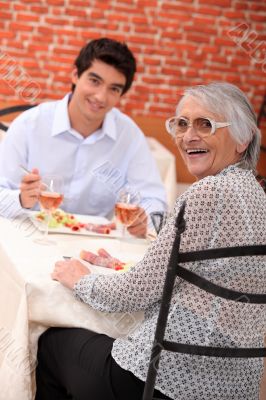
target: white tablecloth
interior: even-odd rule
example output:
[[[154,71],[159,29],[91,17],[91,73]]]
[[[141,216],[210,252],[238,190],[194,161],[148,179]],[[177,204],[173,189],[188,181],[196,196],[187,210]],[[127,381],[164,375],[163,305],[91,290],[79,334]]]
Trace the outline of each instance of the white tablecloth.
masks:
[[[127,314],[109,314],[101,313],[78,301],[73,297],[72,292],[50,278],[54,263],[64,255],[77,257],[81,249],[95,251],[102,246],[113,255],[125,261],[137,261],[141,259],[148,245],[145,240],[132,239],[122,244],[116,239],[107,239],[76,235],[59,234],[50,236],[57,241],[57,245],[47,246],[34,243],[33,239],[41,235],[33,225],[26,220],[22,221],[10,221],[0,218],[0,305],[0,400],[31,400],[34,392],[34,371],[36,360],[37,341],[39,336],[47,327],[54,326],[82,327],[107,334],[113,337],[123,336],[136,326],[143,318],[143,313]],[[117,273],[102,267],[100,271],[106,273]]]

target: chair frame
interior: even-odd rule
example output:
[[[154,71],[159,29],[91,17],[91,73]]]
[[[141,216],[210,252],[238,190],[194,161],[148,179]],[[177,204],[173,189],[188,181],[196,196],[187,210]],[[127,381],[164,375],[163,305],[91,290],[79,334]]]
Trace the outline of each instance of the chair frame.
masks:
[[[147,376],[143,394],[143,400],[152,400],[155,384],[159,366],[160,357],[162,350],[204,356],[221,357],[238,358],[261,357],[266,357],[266,348],[226,348],[194,345],[165,341],[164,338],[168,315],[176,276],[178,276],[190,283],[195,285],[201,289],[220,297],[230,300],[245,303],[262,304],[266,304],[266,294],[255,294],[239,292],[219,286],[180,266],[179,263],[219,258],[238,257],[252,255],[266,255],[266,245],[254,246],[248,246],[213,249],[183,253],[179,253],[181,236],[185,229],[184,210],[185,212],[185,203],[184,201],[176,219],[176,236],[173,245],[167,270],[155,334],[154,341],[152,348]]]
[[[25,111],[36,106],[38,104],[26,104],[22,105],[17,105],[4,108],[0,110],[0,117],[14,113],[21,112]],[[8,126],[1,122],[0,123],[0,130],[2,130],[6,132],[8,130]]]
[[[260,127],[262,119],[265,118],[266,118],[266,95],[265,93],[263,101],[261,105],[257,120],[258,127]],[[260,146],[261,150],[261,151],[266,152],[266,146],[262,145]]]

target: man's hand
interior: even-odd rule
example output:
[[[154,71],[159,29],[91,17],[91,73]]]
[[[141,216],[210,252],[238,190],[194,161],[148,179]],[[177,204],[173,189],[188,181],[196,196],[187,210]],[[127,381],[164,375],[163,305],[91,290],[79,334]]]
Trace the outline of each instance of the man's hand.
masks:
[[[37,202],[40,194],[41,186],[41,177],[40,177],[38,169],[34,168],[31,173],[24,175],[21,182],[20,187],[20,198],[21,206],[24,208],[32,208]]]
[[[138,237],[146,237],[147,231],[147,223],[148,219],[144,209],[140,207],[139,206],[139,211],[135,220],[134,221],[127,229],[129,232],[131,234]]]
[[[70,259],[72,260],[63,261],[59,261],[55,263],[54,271],[51,275],[52,279],[59,281],[61,284],[70,289],[73,289],[76,282],[77,283],[83,276],[91,274],[91,272],[87,267],[78,260],[74,259]]]

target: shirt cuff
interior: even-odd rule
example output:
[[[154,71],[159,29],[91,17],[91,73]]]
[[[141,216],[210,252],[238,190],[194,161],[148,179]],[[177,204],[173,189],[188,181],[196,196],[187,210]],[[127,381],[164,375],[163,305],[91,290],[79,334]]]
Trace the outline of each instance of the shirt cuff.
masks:
[[[73,290],[74,297],[79,300],[85,303],[90,304],[90,300],[94,299],[93,298],[92,292],[94,283],[98,275],[96,274],[91,273],[91,274],[83,276],[79,281],[75,283]]]
[[[20,215],[27,213],[27,210],[22,207],[21,205],[19,196],[20,192],[19,190],[12,190],[1,188],[0,189],[0,215],[6,218],[15,218]]]

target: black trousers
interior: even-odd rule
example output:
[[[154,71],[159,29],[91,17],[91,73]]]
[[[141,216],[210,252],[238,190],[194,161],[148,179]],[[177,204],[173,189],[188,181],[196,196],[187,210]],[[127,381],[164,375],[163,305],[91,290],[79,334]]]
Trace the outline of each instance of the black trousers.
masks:
[[[35,400],[141,400],[145,383],[136,377],[132,373],[121,368],[111,356],[111,352],[114,339],[104,335],[95,333],[84,329],[76,328],[50,328],[39,338],[38,357],[38,362],[36,372],[37,391]],[[154,398],[163,399],[170,399],[158,391],[154,391]]]

